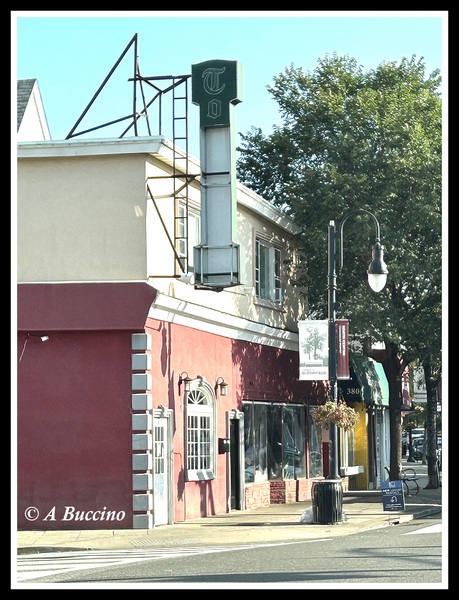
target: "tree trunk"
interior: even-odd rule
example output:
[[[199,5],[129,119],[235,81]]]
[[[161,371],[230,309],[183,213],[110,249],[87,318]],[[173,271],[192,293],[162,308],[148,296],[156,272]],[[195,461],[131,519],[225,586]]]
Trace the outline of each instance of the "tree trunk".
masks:
[[[405,366],[401,364],[400,358],[398,356],[398,346],[386,340],[385,345],[385,350],[371,350],[369,345],[366,346],[367,355],[382,364],[388,382],[389,392],[390,445],[390,457],[389,476],[391,480],[395,480],[400,479],[400,474],[402,470],[402,440],[401,417],[401,376]]]
[[[426,361],[423,365],[426,388],[427,399],[426,414],[426,431],[424,443],[427,461],[428,471],[428,480],[427,489],[437,489],[440,485],[437,456],[437,389],[436,382],[432,382],[431,371],[431,367],[430,363]]]

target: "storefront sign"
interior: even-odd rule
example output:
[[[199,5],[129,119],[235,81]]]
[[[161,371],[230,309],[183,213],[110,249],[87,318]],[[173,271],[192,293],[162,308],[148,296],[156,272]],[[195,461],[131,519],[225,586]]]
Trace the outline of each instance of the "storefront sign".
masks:
[[[241,66],[237,61],[211,60],[198,64],[192,65],[192,102],[200,106],[200,127],[230,126],[231,118],[231,107],[241,102],[242,73]]]
[[[383,507],[383,511],[397,511],[405,509],[404,494],[401,480],[390,481],[382,482],[381,484]]]

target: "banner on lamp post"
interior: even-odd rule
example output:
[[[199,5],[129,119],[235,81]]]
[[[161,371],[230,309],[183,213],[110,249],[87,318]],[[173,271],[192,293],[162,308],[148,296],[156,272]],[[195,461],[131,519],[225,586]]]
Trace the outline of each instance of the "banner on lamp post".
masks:
[[[299,336],[299,380],[328,380],[329,375],[328,364],[328,320],[305,320],[298,322]]]
[[[329,358],[328,320],[305,320],[298,322],[299,336],[299,360],[300,364],[299,375],[299,380],[329,380],[329,374],[328,362]],[[337,379],[342,380],[346,380],[350,379],[349,357],[348,348],[349,321],[342,319],[335,322],[336,331],[337,353]]]
[[[348,352],[348,346],[349,324],[349,320],[340,319],[335,322],[336,327],[337,347],[337,380],[346,380],[350,379],[349,357]]]

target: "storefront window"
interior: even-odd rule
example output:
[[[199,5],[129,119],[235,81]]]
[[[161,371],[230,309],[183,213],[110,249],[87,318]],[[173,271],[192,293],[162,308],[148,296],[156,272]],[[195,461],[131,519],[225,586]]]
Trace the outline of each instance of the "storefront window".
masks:
[[[245,451],[244,455],[245,459],[245,482],[248,483],[254,482],[255,478],[255,435],[253,423],[253,410],[249,410],[249,406],[244,412],[244,445]],[[250,409],[252,409],[252,405],[250,405]]]
[[[295,408],[285,407],[283,413],[283,442],[282,446],[283,452],[283,479],[295,479],[305,476],[305,460],[304,451],[305,447],[304,422],[304,410],[299,411]]]
[[[267,449],[268,445],[267,438],[267,412],[263,405],[253,404],[245,414],[244,418],[245,434],[245,481],[250,482],[267,480],[268,476],[267,471]]]
[[[305,411],[303,406],[287,406],[279,404],[268,404],[252,402],[243,402],[245,433],[245,483],[269,480],[294,479],[305,476]]]
[[[268,416],[268,422],[269,438],[270,442],[268,446],[269,468],[269,480],[283,480],[283,454],[282,450],[283,428],[283,407],[276,405],[273,406],[265,406]]]
[[[310,478],[323,476],[323,466],[322,443],[322,431],[320,426],[317,426],[313,420],[311,415],[309,414],[308,418],[309,432],[309,462],[308,475]]]
[[[354,458],[354,428],[346,431],[342,430],[339,431],[340,447],[340,461],[341,467],[345,467],[355,465]]]

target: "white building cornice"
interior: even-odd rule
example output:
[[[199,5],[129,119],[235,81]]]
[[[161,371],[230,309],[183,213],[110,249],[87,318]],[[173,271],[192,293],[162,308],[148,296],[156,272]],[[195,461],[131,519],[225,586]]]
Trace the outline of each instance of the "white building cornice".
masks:
[[[258,344],[296,351],[298,351],[298,334],[293,332],[279,329],[251,321],[187,301],[176,298],[159,293],[149,311],[148,316],[153,319],[181,325],[233,339],[246,341]]]

